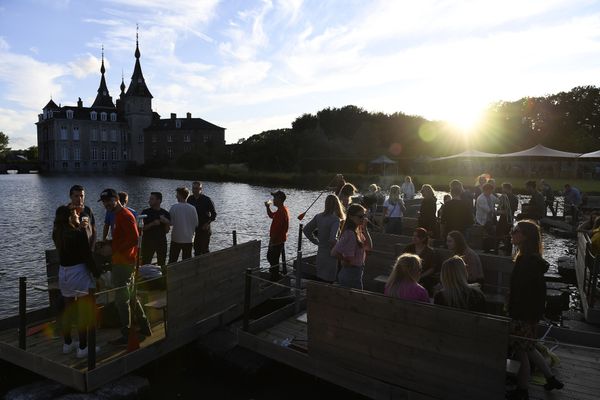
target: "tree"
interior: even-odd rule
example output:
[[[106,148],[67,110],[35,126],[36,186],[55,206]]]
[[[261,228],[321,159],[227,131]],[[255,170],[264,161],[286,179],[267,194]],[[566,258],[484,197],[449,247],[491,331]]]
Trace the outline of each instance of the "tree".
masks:
[[[8,148],[9,141],[9,137],[6,135],[1,131],[0,132],[0,154],[1,154],[10,150],[9,146]]]

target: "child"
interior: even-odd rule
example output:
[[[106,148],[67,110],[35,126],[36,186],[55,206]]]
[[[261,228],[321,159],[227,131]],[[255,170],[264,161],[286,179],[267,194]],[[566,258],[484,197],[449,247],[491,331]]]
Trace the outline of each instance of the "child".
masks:
[[[420,257],[414,254],[405,253],[398,257],[394,266],[393,270],[388,279],[385,286],[384,294],[388,296],[408,300],[430,303],[430,301],[427,290],[424,287],[417,283],[420,277],[421,269],[421,261]]]

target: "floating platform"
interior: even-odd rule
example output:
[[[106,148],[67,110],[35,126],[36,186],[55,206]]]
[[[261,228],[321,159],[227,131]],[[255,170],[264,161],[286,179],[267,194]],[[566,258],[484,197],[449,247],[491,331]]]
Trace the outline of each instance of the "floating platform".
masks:
[[[163,293],[155,293],[153,297],[159,297],[148,305],[161,309],[153,325],[153,334],[140,343],[139,349],[129,352],[125,348],[108,344],[109,340],[120,337],[119,329],[99,327],[96,331],[96,344],[101,347],[94,359],[77,359],[73,353],[62,355],[62,338],[54,337],[43,329],[36,332],[46,322],[52,322],[55,317],[49,308],[30,312],[27,316],[27,329],[29,334],[23,347],[19,339],[19,325],[21,321],[17,315],[0,321],[0,358],[38,374],[83,392],[91,391],[179,348],[216,328],[229,323],[243,314],[245,285],[244,274],[248,268],[260,268],[260,241],[251,241],[222,250],[202,255],[168,266],[166,289]],[[261,292],[258,281],[253,281],[253,292],[258,293],[250,304],[254,306],[281,292],[281,287],[273,285]]]

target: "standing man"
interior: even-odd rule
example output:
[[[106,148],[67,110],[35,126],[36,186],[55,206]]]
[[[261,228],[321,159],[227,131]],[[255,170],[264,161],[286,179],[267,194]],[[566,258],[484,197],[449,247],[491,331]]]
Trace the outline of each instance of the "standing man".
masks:
[[[270,228],[270,235],[269,246],[267,254],[267,260],[271,266],[270,271],[272,281],[277,281],[280,279],[279,264],[280,257],[284,249],[285,241],[286,243],[289,224],[289,213],[288,209],[284,204],[286,197],[285,193],[280,190],[272,193],[273,199],[272,204],[277,208],[276,212],[272,212],[270,208],[271,201],[265,202],[267,214],[272,220]]]
[[[193,239],[195,231],[198,226],[198,215],[194,206],[186,202],[189,196],[189,189],[182,187],[176,188],[176,197],[178,202],[171,207],[169,211],[172,228],[171,241],[169,253],[169,264],[177,262],[181,251],[183,260],[191,258],[191,254]]]
[[[86,232],[90,245],[90,247],[93,251],[96,238],[95,216],[89,207],[84,205],[85,195],[85,190],[83,186],[79,185],[75,185],[71,187],[69,192],[70,202],[67,206],[75,211],[81,221],[80,228]]]
[[[532,196],[528,204],[522,204],[522,213],[517,216],[517,220],[530,219],[538,221],[546,216],[546,205],[544,200],[544,196],[537,190],[537,186],[535,181],[531,180],[526,182],[526,188],[527,192]]]
[[[187,200],[188,203],[195,207],[198,218],[198,225],[196,229],[193,244],[194,252],[194,256],[207,253],[209,252],[209,245],[211,233],[210,225],[216,218],[217,214],[215,210],[213,201],[207,196],[202,193],[203,186],[201,182],[197,181],[192,183],[192,195]]]
[[[578,220],[578,215],[579,207],[582,203],[582,196],[580,190],[575,187],[573,187],[569,184],[564,184],[564,211],[568,210],[572,216],[572,220],[573,224],[576,224]]]
[[[540,185],[542,193],[544,197],[546,208],[549,208],[553,216],[556,216],[556,211],[553,204],[555,199],[554,192],[549,184],[543,179],[540,180]]]
[[[149,322],[138,299],[130,299],[127,287],[130,283],[136,262],[138,240],[139,236],[135,218],[131,212],[120,204],[117,192],[113,189],[106,189],[101,193],[100,198],[106,210],[114,213],[115,217],[112,245],[112,279],[114,287],[118,288],[115,293],[115,305],[117,309],[121,326],[121,336],[108,343],[116,345],[127,345],[129,332],[131,326],[132,308],[140,328],[140,333],[146,337],[152,334]]]
[[[148,202],[150,208],[144,209],[141,213],[147,217],[144,220],[142,244],[142,264],[150,264],[155,253],[157,256],[157,264],[161,266],[162,271],[164,276],[166,272],[167,241],[166,236],[170,229],[170,213],[161,208],[162,198],[162,193],[158,192],[151,192]]]
[[[102,240],[103,242],[107,239],[109,231],[113,231],[112,230],[114,226],[115,217],[113,212],[109,212],[107,211],[105,215],[105,220],[103,229]],[[118,193],[119,201],[121,205],[129,210],[133,215],[133,216],[137,218],[137,212],[133,209],[127,206],[128,202],[128,194],[123,191]]]

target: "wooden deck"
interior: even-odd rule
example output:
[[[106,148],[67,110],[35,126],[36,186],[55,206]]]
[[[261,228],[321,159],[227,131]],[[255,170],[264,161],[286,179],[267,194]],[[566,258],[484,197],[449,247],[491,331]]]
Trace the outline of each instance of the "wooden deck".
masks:
[[[285,318],[271,326],[256,332],[252,332],[252,325],[249,332],[238,331],[240,345],[280,362],[374,399],[386,398],[417,399],[450,398],[462,398],[463,392],[439,396],[395,384],[384,377],[362,371],[360,366],[350,367],[332,360],[314,356],[311,352],[309,330],[306,311]],[[531,383],[530,388],[530,399],[543,399],[596,400],[600,391],[600,348],[574,347],[564,343],[555,350],[560,359],[560,363],[552,368],[558,378],[565,383],[565,388],[547,393],[542,387]],[[413,367],[425,361],[420,352],[409,355],[410,361],[395,360],[400,363],[387,364],[390,369],[387,374],[392,376],[404,368],[404,364]],[[382,339],[375,334],[371,343],[364,349],[365,341],[358,343],[356,352],[377,355],[376,342]],[[436,375],[453,374],[447,371],[437,370]],[[338,317],[343,321],[349,322],[346,315]],[[421,345],[426,346],[430,340],[428,336]],[[351,354],[352,359],[358,362],[359,358]],[[473,390],[466,385],[465,392]],[[500,380],[505,378],[502,370]],[[396,351],[392,345],[389,351]],[[371,364],[363,366],[368,369]],[[374,361],[373,368],[378,363]],[[336,336],[334,342],[339,341]]]

